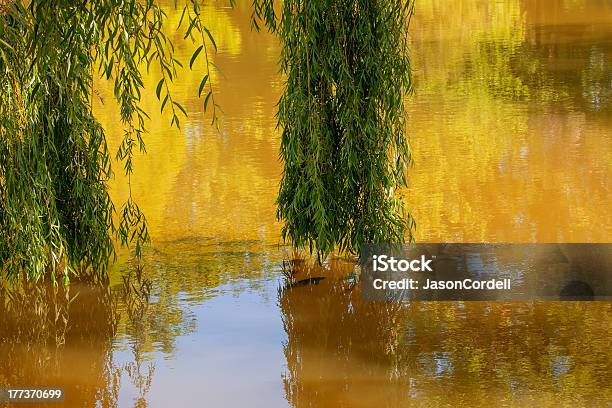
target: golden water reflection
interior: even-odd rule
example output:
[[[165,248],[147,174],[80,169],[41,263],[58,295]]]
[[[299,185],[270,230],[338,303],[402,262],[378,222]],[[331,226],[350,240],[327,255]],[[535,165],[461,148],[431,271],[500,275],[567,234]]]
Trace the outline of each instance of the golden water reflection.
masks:
[[[300,262],[289,267],[298,279],[308,275],[327,276],[317,284],[306,287],[284,286],[279,295],[279,302],[288,339],[284,348],[288,367],[284,382],[288,400],[294,406],[348,406],[352,407],[397,406],[435,407],[448,406],[526,406],[550,407],[567,406],[604,407],[612,397],[609,378],[612,367],[609,336],[612,326],[610,303],[572,302],[408,302],[403,303],[362,301],[359,285],[352,286],[346,279],[353,264],[337,259],[326,268],[307,269]]]
[[[73,282],[68,291],[39,287],[32,298],[0,291],[0,386],[61,385],[67,389],[66,406],[433,406],[604,406],[610,399],[612,310],[609,302],[581,303],[440,303],[384,304],[361,301],[359,287],[352,284],[352,263],[337,259],[319,268],[309,268],[279,244],[280,225],[275,219],[275,200],[282,167],[278,160],[279,134],[274,125],[275,104],[283,86],[277,67],[278,43],[270,34],[250,32],[250,2],[239,2],[234,10],[219,0],[206,9],[206,17],[220,47],[214,62],[224,71],[212,77],[224,110],[220,131],[216,133],[195,94],[204,68],[183,71],[173,90],[190,114],[180,131],[169,128],[170,118],[161,115],[153,90],[159,76],[152,70],[142,103],[151,116],[147,155],[136,158],[133,193],[150,221],[153,243],[140,268],[123,253],[106,283]],[[407,100],[409,136],[416,162],[405,197],[417,220],[417,241],[608,242],[612,228],[608,213],[612,150],[612,4],[602,0],[475,1],[420,0],[411,30],[416,94]],[[111,147],[116,147],[121,136],[111,87],[100,80],[95,112],[108,131]],[[126,198],[127,190],[118,165],[111,192],[118,203]],[[179,40],[177,52],[185,61],[193,50]],[[167,8],[175,23],[181,17]]]
[[[422,241],[493,242],[609,242],[612,224],[602,216],[609,205],[609,176],[612,169],[612,64],[612,7],[609,2],[519,1],[490,2],[484,1],[461,2],[450,8],[444,0],[421,3],[413,29],[413,56],[415,64],[416,94],[409,102],[409,131],[416,161],[407,202],[418,222],[417,239]]]

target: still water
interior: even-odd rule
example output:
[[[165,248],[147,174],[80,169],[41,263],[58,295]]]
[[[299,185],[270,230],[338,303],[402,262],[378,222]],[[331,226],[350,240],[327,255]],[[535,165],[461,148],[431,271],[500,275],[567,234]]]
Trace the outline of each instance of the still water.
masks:
[[[170,117],[161,116],[153,90],[158,76],[152,71],[144,104],[152,116],[147,155],[137,159],[132,189],[150,223],[153,242],[140,267],[122,252],[105,286],[84,278],[56,291],[40,285],[23,289],[29,293],[0,291],[0,386],[64,386],[67,406],[129,407],[204,406],[408,406],[429,407],[452,406],[607,406],[612,399],[612,303],[565,303],[414,302],[400,305],[362,301],[358,286],[351,286],[351,260],[334,258],[319,268],[298,260],[281,242],[274,204],[282,166],[278,159],[279,135],[275,128],[275,104],[283,86],[276,66],[280,47],[271,34],[251,32],[249,2],[239,2],[233,10],[220,1],[207,7],[207,21],[219,44],[214,82],[224,113],[219,133],[209,126],[210,118],[195,95],[204,68],[183,71],[173,91],[190,113],[180,132],[169,127]],[[609,212],[612,150],[612,3],[604,0],[471,1],[419,0],[411,37],[416,93],[407,99],[408,127],[415,163],[404,199],[417,221],[416,239],[422,242],[609,242],[612,230]],[[111,146],[117,146],[121,134],[110,85],[98,82],[95,111],[109,133]],[[116,203],[125,199],[128,189],[119,174],[111,187]],[[186,61],[193,50],[176,34],[179,53]],[[307,276],[327,278],[310,285],[291,284]],[[170,14],[177,24],[180,14]]]

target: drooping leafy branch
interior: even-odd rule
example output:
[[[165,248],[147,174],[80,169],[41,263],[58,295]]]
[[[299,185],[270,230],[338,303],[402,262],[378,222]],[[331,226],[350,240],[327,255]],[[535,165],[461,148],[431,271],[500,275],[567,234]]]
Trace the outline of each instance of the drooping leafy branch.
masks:
[[[281,158],[285,165],[278,198],[278,218],[284,222],[283,237],[299,248],[307,247],[322,258],[336,249],[355,254],[364,243],[402,242],[407,238],[411,240],[415,225],[399,197],[398,190],[406,184],[406,174],[411,158],[405,131],[404,96],[411,91],[411,68],[407,44],[408,28],[414,4],[411,0],[284,0],[276,13],[274,0],[253,0],[253,25],[258,29],[262,21],[271,30],[276,32],[282,44],[280,67],[286,78],[285,87],[278,106],[278,125],[282,129]]]
[[[155,0],[16,0],[3,3],[0,9],[0,266],[6,275],[39,278],[49,274],[54,281],[58,273],[66,276],[82,268],[91,268],[103,274],[114,253],[113,235],[124,245],[133,243],[138,256],[149,237],[146,218],[131,195],[119,210],[118,225],[114,223],[115,207],[108,193],[107,182],[111,174],[112,154],[108,151],[105,133],[92,113],[93,80],[95,71],[114,83],[114,96],[118,103],[124,135],[115,157],[121,162],[129,184],[133,171],[133,157],[137,150],[144,152],[147,114],[140,106],[144,86],[143,70],[157,63],[163,74],[155,90],[163,111],[170,111],[172,124],[178,128],[186,111],[172,96],[170,85],[176,78],[182,64],[175,56],[173,43],[164,32],[167,14]],[[196,42],[198,46],[189,63],[191,69],[200,57],[207,71],[199,90],[206,109],[211,101],[213,124],[217,124],[217,108],[210,79],[211,68],[210,53],[217,49],[213,37],[202,21],[202,3],[198,0],[176,0],[174,8],[183,14],[178,28],[184,30],[184,39]]]

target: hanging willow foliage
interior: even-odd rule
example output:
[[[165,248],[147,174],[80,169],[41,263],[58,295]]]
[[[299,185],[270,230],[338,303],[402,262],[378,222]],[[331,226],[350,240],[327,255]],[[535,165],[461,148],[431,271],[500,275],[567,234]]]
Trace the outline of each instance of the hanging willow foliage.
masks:
[[[411,157],[405,133],[404,97],[411,89],[411,68],[407,45],[408,28],[414,2],[402,0],[283,0],[280,15],[275,14],[274,0],[254,0],[253,19],[256,29],[262,19],[268,28],[276,32],[282,44],[280,67],[286,78],[285,88],[278,105],[278,125],[282,128],[281,157],[285,165],[278,198],[278,218],[284,222],[283,237],[299,248],[308,248],[322,258],[336,249],[356,254],[363,243],[402,242],[407,238],[411,240],[415,223],[405,210],[397,191],[406,184],[406,173]]]
[[[133,243],[139,256],[143,243],[149,240],[146,219],[131,195],[118,212],[118,225],[113,223],[115,208],[108,194],[107,182],[111,174],[112,155],[107,148],[105,133],[92,113],[92,86],[95,72],[114,82],[114,96],[118,103],[125,134],[115,158],[122,162],[129,183],[133,171],[132,162],[135,151],[145,151],[144,139],[146,114],[139,106],[143,87],[142,68],[157,64],[163,74],[155,90],[162,109],[170,112],[173,125],[178,127],[185,110],[171,95],[170,86],[181,63],[174,57],[174,46],[162,30],[167,17],[165,11],[153,0],[3,0],[0,9],[0,273],[14,277],[22,275],[36,279],[50,274],[53,281],[59,273],[67,278],[70,273],[87,267],[103,274],[114,254],[113,234],[125,245]],[[201,19],[202,7],[198,0],[184,0],[183,6],[174,5],[182,14],[180,26],[184,32],[184,37],[199,44],[190,61],[190,68],[199,57],[208,70],[199,91],[206,104],[216,108],[210,77],[209,55],[217,46]]]

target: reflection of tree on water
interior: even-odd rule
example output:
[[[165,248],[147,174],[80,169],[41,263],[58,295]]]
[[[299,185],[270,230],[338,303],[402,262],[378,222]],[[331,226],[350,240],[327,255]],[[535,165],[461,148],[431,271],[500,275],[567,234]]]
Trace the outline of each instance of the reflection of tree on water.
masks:
[[[138,391],[138,396],[134,404],[134,407],[143,408],[147,406],[146,396],[150,390],[154,372],[155,370],[155,364],[150,363],[143,367],[142,355],[138,353],[135,346],[134,351],[135,361],[127,363],[124,368],[133,384],[135,385]]]
[[[123,367],[129,378],[138,391],[134,406],[140,408],[147,407],[146,396],[150,389],[155,367],[153,363],[146,364],[146,350],[145,350],[147,328],[145,324],[145,320],[149,307],[152,286],[151,282],[147,277],[143,275],[143,268],[141,264],[138,264],[133,267],[129,268],[128,272],[122,277],[123,285],[121,289],[122,303],[125,309],[128,323],[133,329],[133,335],[135,338],[130,347],[134,357],[134,361],[127,362]]]
[[[148,361],[148,353],[156,339],[149,338],[151,284],[140,266],[130,266],[123,278],[123,284],[118,288],[112,288],[108,279],[83,274],[72,280],[69,286],[36,283],[25,281],[10,285],[5,282],[0,285],[0,364],[0,386],[37,386],[60,387],[65,390],[65,405],[113,407],[117,406],[122,381],[129,380],[138,391],[133,403],[138,407],[147,407],[146,396],[150,389],[154,371],[154,364]],[[132,360],[125,362],[116,362],[112,347],[120,327],[129,332],[131,337]],[[173,344],[169,338],[164,344]]]
[[[187,239],[162,245],[144,258],[145,267],[120,260],[120,267],[112,272],[109,279],[82,275],[72,280],[70,286],[61,285],[56,288],[43,282],[33,283],[23,282],[10,287],[4,280],[0,287],[0,386],[51,386],[65,388],[66,406],[88,406],[115,407],[120,404],[144,407],[150,404],[149,391],[157,374],[155,360],[175,354],[177,337],[191,334],[196,328],[195,315],[190,307],[212,297],[219,286],[248,277],[273,273],[268,265],[275,264],[279,256],[263,251],[252,242],[221,243],[204,239]],[[176,253],[184,254],[177,259]]]
[[[402,400],[403,392],[397,385],[403,381],[396,352],[401,336],[396,320],[402,313],[402,305],[390,303],[373,304],[360,301],[360,291],[345,278],[351,271],[353,264],[331,261],[332,268],[309,268],[302,262],[293,262],[291,266],[294,280],[299,281],[311,276],[327,276],[314,285],[288,285],[279,290],[279,302],[283,315],[284,327],[288,337],[285,347],[288,369],[284,381],[288,401],[295,406],[309,405],[324,406],[342,401],[350,404],[349,395],[357,389],[361,397],[378,399],[382,394],[388,402]]]
[[[64,388],[66,405],[94,406],[97,400],[102,402],[102,406],[116,406],[119,375],[112,365],[111,342],[116,332],[118,316],[108,285],[91,278],[82,277],[74,280],[70,286],[60,286],[56,288],[49,284],[25,282],[10,286],[5,283],[0,286],[0,364],[0,386],[44,386]]]
[[[404,405],[427,406],[461,405],[490,406],[497,403],[524,406],[557,406],[559,401],[586,406],[601,406],[612,397],[607,377],[612,368],[609,350],[610,316],[612,305],[604,302],[583,303],[575,302],[510,303],[492,302],[431,302],[391,303],[362,301],[359,285],[350,290],[345,277],[353,266],[336,260],[324,271],[297,263],[291,265],[296,277],[279,290],[279,303],[287,336],[285,347],[287,370],[284,380],[287,399],[294,406],[400,406]],[[292,281],[309,276],[329,276],[315,284],[304,286],[291,286]]]

